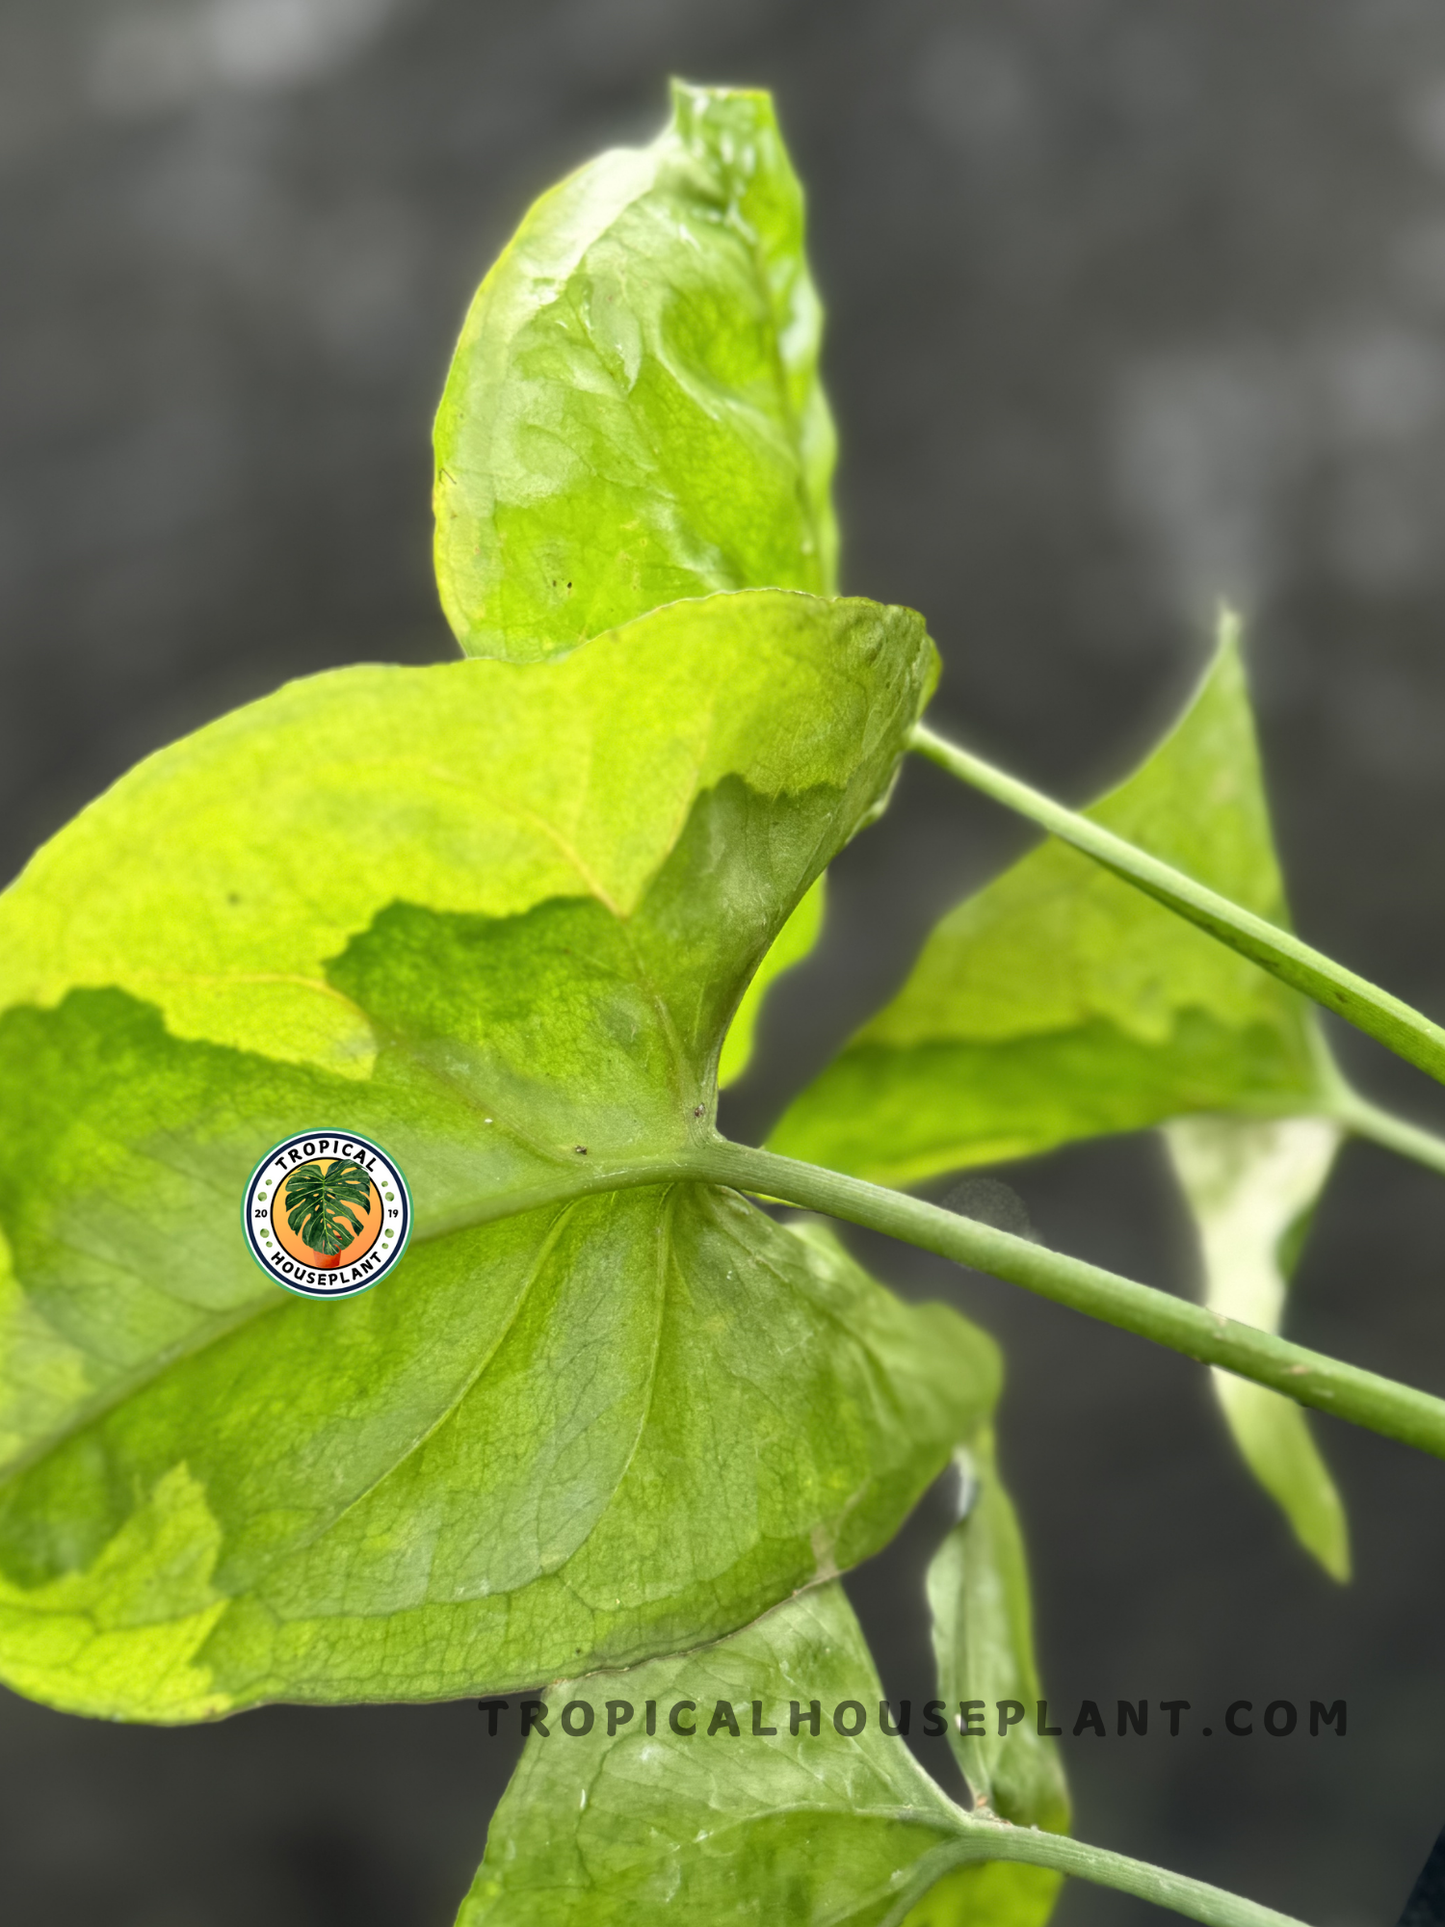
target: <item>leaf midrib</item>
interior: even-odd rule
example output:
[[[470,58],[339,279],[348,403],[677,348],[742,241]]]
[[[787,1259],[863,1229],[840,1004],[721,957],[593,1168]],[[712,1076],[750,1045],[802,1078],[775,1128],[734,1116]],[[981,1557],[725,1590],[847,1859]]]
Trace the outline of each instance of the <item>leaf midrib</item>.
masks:
[[[411,1242],[420,1243],[595,1194],[680,1181],[710,1182],[704,1175],[694,1172],[687,1154],[669,1153],[613,1164],[600,1163],[586,1168],[567,1166],[568,1178],[522,1190],[497,1193],[415,1225]],[[294,1295],[275,1290],[216,1317],[76,1406],[62,1423],[45,1432],[0,1465],[0,1488],[17,1478],[75,1436],[102,1419],[173,1366],[201,1352],[262,1317],[290,1307]]]

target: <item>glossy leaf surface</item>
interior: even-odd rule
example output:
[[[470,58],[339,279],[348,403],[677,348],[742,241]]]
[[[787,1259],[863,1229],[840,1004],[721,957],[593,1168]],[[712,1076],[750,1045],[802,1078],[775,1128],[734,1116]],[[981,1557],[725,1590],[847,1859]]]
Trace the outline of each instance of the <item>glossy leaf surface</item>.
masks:
[[[1342,1137],[1339,1128],[1325,1119],[1305,1118],[1257,1122],[1223,1118],[1182,1119],[1166,1128],[1172,1161],[1198,1225],[1207,1304],[1222,1314],[1273,1332],[1280,1330],[1288,1281]],[[1288,1397],[1216,1369],[1212,1375],[1227,1422],[1251,1471],[1284,1511],[1299,1541],[1336,1580],[1350,1577],[1349,1533],[1343,1503],[1314,1440],[1306,1413]]]
[[[466,653],[529,660],[556,654],[662,604],[719,590],[774,586],[831,594],[835,584],[837,536],[829,497],[835,439],[817,368],[821,313],[804,257],[803,200],[766,93],[675,86],[671,124],[648,148],[608,151],[541,197],[481,286],[466,320],[436,422],[436,568],[444,608]]]
[[[814,878],[882,794],[932,678],[932,652],[916,616],[777,592],[673,605],[557,664],[350,670],[293,685],[147,761],[48,846],[0,904],[0,1226],[0,1665],[11,1684],[72,1708],[154,1719],[194,1718],[266,1699],[416,1699],[477,1691],[680,1646],[731,1630],[792,1590],[877,1548],[992,1397],[997,1368],[988,1344],[941,1308],[912,1310],[726,1192],[672,1179],[711,1118],[715,1056],[749,974]],[[250,1261],[234,1214],[251,1169],[270,1144],[330,1124],[381,1142],[408,1176],[417,1222],[408,1255],[377,1291],[334,1304],[283,1294]]]
[[[1077,852],[1051,839],[945,918],[929,939],[903,990],[792,1105],[771,1139],[772,1149],[883,1182],[913,1182],[947,1169],[1031,1154],[1070,1140],[1143,1127],[1197,1111],[1303,1112],[1317,1098],[1320,1076],[1308,1007],[1296,994]],[[1241,662],[1227,637],[1183,719],[1136,774],[1087,813],[1109,828],[1274,921],[1286,921]]]
[[[612,1679],[561,1684],[548,1693],[550,1737],[533,1737],[490,1828],[486,1856],[458,1917],[458,1927],[647,1927],[677,1918],[804,1927],[882,1927],[926,1854],[951,1841],[956,1810],[915,1761],[901,1738],[883,1735],[876,1716],[883,1690],[842,1587],[834,1585],[802,1595],[735,1636],[699,1653],[659,1660]],[[598,1713],[590,1734],[572,1738],[560,1732],[560,1710],[575,1697],[593,1701]],[[868,1722],[855,1738],[835,1730],[833,1711],[852,1700]],[[609,1740],[603,1708],[607,1698],[621,1698],[637,1709]],[[698,1729],[690,1738],[671,1731],[671,1712],[689,1701],[678,1720]],[[805,1715],[817,1700],[821,1731],[813,1738]],[[656,1704],[655,1735],[645,1732],[647,1702]],[[952,1927],[969,1914],[921,1917]],[[797,1734],[789,1733],[792,1702],[802,1713]]]

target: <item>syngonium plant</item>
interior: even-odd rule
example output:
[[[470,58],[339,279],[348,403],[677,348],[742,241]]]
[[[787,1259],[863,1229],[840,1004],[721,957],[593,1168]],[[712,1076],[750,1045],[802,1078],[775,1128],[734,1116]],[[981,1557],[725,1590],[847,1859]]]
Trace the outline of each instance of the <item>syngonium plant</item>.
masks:
[[[630,1703],[713,1704],[717,1740],[626,1722],[526,1751],[460,1915],[468,1927],[587,1927],[666,1915],[869,1927],[1038,1926],[1069,1873],[1232,1927],[1284,1918],[1241,1898],[1074,1840],[1056,1748],[1028,1727],[981,1735],[959,1706],[1038,1693],[1023,1545],[992,1447],[1001,1369],[993,1342],[953,1310],[895,1299],[810,1212],[870,1227],[1000,1276],[1211,1365],[1234,1438],[1300,1540],[1337,1580],[1348,1574],[1347,1521],[1301,1408],[1314,1406],[1445,1457],[1445,1403],[1280,1338],[1286,1280],[1339,1142],[1360,1133],[1445,1170],[1445,1146],[1356,1095],[1330,1058],[1313,1005],[1330,1007],[1439,1078],[1445,1032],[1292,936],[1271,837],[1237,634],[1228,619],[1194,701],[1139,773],[1083,814],[1050,802],[925,726],[938,660],[918,614],[836,594],[832,424],[818,376],[820,309],[804,258],[802,197],[765,94],[676,86],[671,123],[650,147],[606,153],[542,197],[482,285],[466,321],[437,421],[437,580],[464,658],[423,668],[359,666],[292,683],[147,759],[40,851],[0,905],[0,1677],[66,1710],[153,1723],[208,1719],[259,1704],[479,1697],[595,1675]],[[1049,840],[939,923],[902,990],[792,1103],[763,1149],[718,1134],[717,1087],[745,1067],[765,987],[816,940],[826,866],[882,810],[905,755],[919,753],[1039,823]],[[963,1167],[1158,1124],[1200,1228],[1204,1303],[1190,1303],[894,1189]],[[266,1148],[326,1119],[383,1144],[406,1172],[417,1211],[408,1255],[375,1292],[331,1304],[286,1295],[216,1231]],[[761,1708],[881,1694],[837,1575],[887,1544],[924,1488],[954,1461],[965,1499],[928,1576],[942,1702],[973,1806],[957,1806],[887,1729],[789,1731]],[[328,840],[367,861],[315,865]]]

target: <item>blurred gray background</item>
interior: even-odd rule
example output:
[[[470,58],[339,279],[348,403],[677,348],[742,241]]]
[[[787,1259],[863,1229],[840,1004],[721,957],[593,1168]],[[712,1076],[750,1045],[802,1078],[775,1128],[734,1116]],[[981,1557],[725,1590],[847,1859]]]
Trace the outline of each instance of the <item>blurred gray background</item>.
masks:
[[[649,137],[663,116],[665,75],[772,85],[811,197],[813,257],[830,309],[829,376],[842,432],[847,588],[924,609],[948,661],[941,724],[1071,799],[1124,772],[1188,691],[1221,592],[1251,614],[1253,670],[1296,919],[1310,938],[1439,1016],[1445,1012],[1445,652],[1445,10],[1431,0],[245,0],[241,0],[0,0],[0,876],[139,755],[292,675],[362,658],[429,660],[450,652],[429,577],[429,420],[468,294],[536,191],[605,143]],[[1349,1699],[1348,1738],[1069,1740],[1079,1831],[1332,1926],[1390,1927],[1445,1814],[1444,1472],[1370,1436],[1320,1426],[1353,1513],[1359,1578],[1337,1590],[1298,1553],[1221,1436],[1204,1374],[1186,1362],[918,1254],[866,1252],[906,1292],[948,1295],[999,1333],[1011,1359],[1002,1448],[1030,1533],[1046,1682],[1056,1698]],[[51,1927],[447,1927],[512,1757],[469,1706],[251,1713],[215,1728],[164,1732],[84,1723],[0,1695],[0,1851],[7,1921]],[[824,955],[785,987],[765,1024],[765,1061],[729,1105],[731,1127],[755,1133],[903,973],[934,915],[1027,846],[1022,828],[924,768],[909,771],[891,814],[839,863]],[[1445,1392],[1445,1185],[1360,1147],[1346,1152],[1300,1274],[1290,1330],[1303,1341]],[[1194,1260],[1154,1142],[1123,1139],[1006,1171],[1048,1242],[1187,1291]],[[919,1578],[947,1504],[935,1493],[896,1546],[852,1582],[893,1693],[931,1694]],[[1369,1092],[1438,1123],[1445,1105],[1414,1073],[1347,1038],[1344,1055]],[[1073,1887],[1063,1927],[1146,1920],[1141,1904]]]

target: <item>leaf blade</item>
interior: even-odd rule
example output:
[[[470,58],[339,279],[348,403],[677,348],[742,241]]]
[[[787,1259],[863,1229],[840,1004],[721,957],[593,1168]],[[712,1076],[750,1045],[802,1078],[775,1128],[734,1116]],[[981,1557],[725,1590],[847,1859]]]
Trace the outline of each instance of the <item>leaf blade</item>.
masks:
[[[1043,1927],[1059,1877],[1035,1866],[985,1861],[986,1844],[946,1873],[911,1907],[907,1898],[958,1838],[960,1815],[896,1735],[884,1735],[877,1712],[883,1694],[870,1654],[840,1585],[801,1594],[724,1642],[608,1678],[560,1682],[546,1694],[549,1737],[533,1736],[489,1829],[486,1854],[457,1918],[457,1927],[568,1927],[634,1920],[645,1927],[684,1905],[699,1918],[849,1927],[956,1927],[986,1919],[996,1927]],[[565,1741],[555,1722],[575,1697],[594,1710],[589,1732],[575,1734],[586,1716],[574,1707]]]
[[[826,876],[820,876],[803,897],[764,957],[747,988],[730,1025],[719,1062],[718,1081],[720,1090],[737,1081],[748,1070],[755,1049],[755,1034],[764,1001],[777,978],[805,961],[820,938],[825,912]]]
[[[949,1741],[974,1797],[1012,1823],[1066,1833],[1071,1812],[1058,1746],[1038,1732],[1030,1718],[1043,1696],[1033,1646],[1027,1563],[1016,1513],[997,1472],[991,1435],[984,1431],[958,1458],[968,1508],[932,1560],[926,1579],[941,1692],[953,1706],[975,1701],[983,1733],[966,1731],[959,1717],[950,1720]],[[1024,1705],[1025,1716],[1001,1729],[994,1722],[1000,1701]]]
[[[816,367],[822,315],[803,253],[803,200],[766,93],[674,85],[672,122],[649,148],[606,153],[541,197],[480,288],[465,324],[436,422],[436,567],[444,608],[466,653],[528,659],[556,654],[663,603],[720,589],[781,587],[833,593],[838,539],[829,497],[835,437]]]
[[[818,872],[885,789],[931,678],[931,649],[916,618],[781,593],[672,606],[556,665],[463,663],[432,672],[349,672],[291,689],[155,758],[60,837],[0,903],[7,1010],[0,1017],[0,1210],[15,1288],[0,1309],[0,1643],[8,1678],[59,1703],[133,1718],[198,1718],[266,1698],[399,1698],[476,1691],[710,1637],[884,1540],[986,1398],[996,1369],[986,1343],[946,1315],[905,1312],[726,1194],[668,1181],[686,1146],[709,1131],[713,1063],[748,974]],[[265,1146],[330,1116],[385,1145],[406,1170],[418,1213],[412,1245],[382,1291],[337,1305],[286,1299],[252,1266],[237,1229],[213,1238]],[[366,1033],[364,1076],[313,1022],[289,1026],[271,990],[299,961]],[[296,830],[320,816],[366,841],[367,860],[290,903]],[[208,1005],[210,979],[233,958],[240,884],[258,894],[245,990]],[[647,1578],[636,1540],[674,1462],[693,1468]],[[201,1553],[171,1569],[177,1507]],[[710,1437],[727,1461],[719,1493],[701,1486]],[[693,1308],[657,1353],[663,1300]],[[154,963],[179,951],[193,978],[177,987]],[[198,800],[232,798],[228,835]],[[137,843],[155,854],[140,870],[111,860]],[[828,1412],[827,1386],[848,1386],[843,1413]]]
[[[1289,1276],[1303,1244],[1303,1230],[1327,1181],[1343,1133],[1327,1119],[1301,1118],[1259,1123],[1219,1117],[1179,1120],[1164,1129],[1172,1164],[1197,1225],[1203,1261],[1206,1303],[1218,1312],[1275,1332],[1281,1327]],[[1297,1540],[1337,1582],[1346,1583],[1351,1573],[1349,1530],[1344,1505],[1312,1434],[1305,1411],[1280,1394],[1215,1369],[1211,1375],[1226,1422],[1251,1473],[1282,1510]]]
[[[930,936],[903,990],[788,1109],[770,1141],[773,1149],[880,1181],[912,1183],[942,1170],[1026,1155],[1078,1138],[1145,1127],[1184,1113],[1232,1109],[1300,1112],[1324,1097],[1323,1044],[1302,998],[1064,844],[1050,840],[945,917]],[[1134,775],[1085,814],[1279,921],[1286,915],[1237,641],[1226,627],[1206,677],[1174,729]]]
[[[513,1919],[569,1927],[574,1921],[651,1920],[684,1902],[709,1919],[725,1893],[729,1918],[829,1923],[906,1921],[908,1927],[953,1927],[986,1918],[1000,1927],[1043,1927],[1058,1891],[1059,1876],[1039,1867],[983,1861],[949,1868],[911,1908],[906,1899],[945,1840],[957,1813],[899,1738],[921,1709],[892,1707],[883,1726],[882,1691],[860,1629],[839,1586],[830,1585],[801,1595],[713,1647],[599,1678],[560,1684],[546,1695],[553,1715],[575,1692],[603,1713],[602,1696],[625,1695],[636,1724],[607,1698],[607,1733],[599,1725],[583,1747],[532,1738],[489,1832],[487,1851],[457,1927],[506,1927]],[[992,1470],[988,1400],[967,1437],[989,1471],[988,1524],[969,1538],[968,1579],[1002,1588],[1019,1637],[1004,1639],[1037,1690],[1028,1630],[1027,1578],[1011,1511]],[[1018,1796],[1006,1802],[1021,1825],[1067,1823],[1067,1802],[1051,1751],[1045,1745],[1016,1772],[998,1776]],[[825,1266],[857,1270],[826,1221],[804,1217],[789,1229]],[[953,1628],[950,1556],[963,1528],[947,1540],[929,1575],[930,1600]],[[697,1743],[674,1736],[667,1703],[686,1695],[699,1712]],[[940,1641],[940,1691],[958,1692],[957,1641]],[[1005,1675],[994,1665],[989,1685],[1016,1684],[1017,1666]]]
[[[572,1922],[653,1921],[682,1900],[702,1918],[865,1923],[881,1923],[913,1865],[949,1837],[951,1806],[898,1741],[879,1736],[875,1718],[856,1740],[831,1731],[832,1705],[853,1698],[871,1711],[881,1694],[873,1664],[841,1588],[834,1584],[790,1602],[723,1644],[673,1661],[655,1662],[623,1677],[635,1702],[657,1701],[662,1731],[649,1743],[639,1718],[608,1741],[600,1725],[578,1740],[532,1740],[489,1831],[487,1854],[458,1916],[458,1927],[508,1927],[524,1920],[539,1927],[571,1927]],[[673,1702],[696,1699],[703,1713],[695,1741],[669,1738],[666,1720]],[[788,1734],[788,1705],[821,1702],[820,1735]],[[719,1701],[731,1706],[746,1738],[704,1734]],[[759,1698],[777,1737],[751,1736],[752,1701]],[[564,1683],[551,1702],[574,1690]]]

